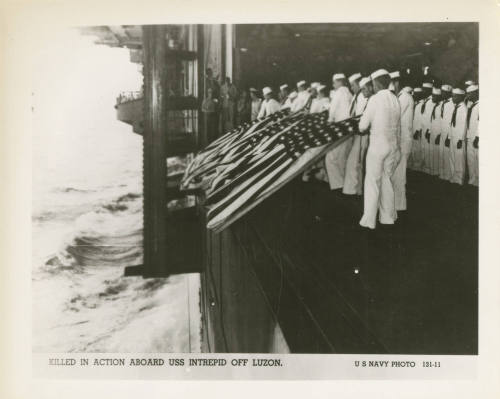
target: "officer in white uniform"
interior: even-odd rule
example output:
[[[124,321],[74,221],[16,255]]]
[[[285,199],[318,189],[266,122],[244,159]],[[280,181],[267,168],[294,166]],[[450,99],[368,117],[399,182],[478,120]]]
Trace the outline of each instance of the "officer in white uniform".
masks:
[[[345,176],[343,188],[343,193],[349,195],[361,195],[363,187],[362,175],[363,171],[363,156],[367,146],[367,136],[356,135],[353,140],[353,144],[347,158],[345,170]],[[362,76],[360,73],[355,73],[348,78],[354,96],[351,101],[349,112],[351,117],[361,115],[366,107],[367,102],[367,98],[363,95],[360,84]],[[363,82],[366,83],[368,79]]]
[[[272,89],[269,87],[264,87],[263,90],[264,100],[261,106],[260,112],[259,113],[258,118],[264,118],[274,113],[279,111],[281,107],[280,106],[279,102],[274,99]]]
[[[399,156],[398,142],[401,126],[401,111],[397,97],[388,90],[390,79],[389,73],[383,69],[379,69],[371,75],[374,84],[375,94],[369,99],[367,107],[360,120],[359,127],[361,132],[370,131],[370,138],[366,161],[366,175],[364,185],[364,212],[360,222],[361,226],[372,229],[376,228],[377,211],[379,215],[380,224],[394,224],[397,217],[394,192],[391,179]]]
[[[478,164],[479,140],[479,133],[478,129],[479,119],[479,106],[478,102],[479,94],[479,87],[476,85],[472,85],[467,88],[467,96],[471,105],[468,110],[467,121],[467,160],[469,175],[469,179],[468,183],[477,187],[479,183],[479,168]]]
[[[401,128],[400,147],[401,157],[392,178],[395,196],[395,207],[397,211],[402,211],[407,210],[406,189],[406,172],[408,159],[411,153],[413,138],[414,101],[407,88],[403,88],[397,95],[400,106],[401,114]],[[399,84],[394,85],[399,87]]]
[[[454,106],[451,97],[452,86],[445,84],[441,86],[442,100],[440,107],[441,117],[441,135],[439,141],[439,177],[445,180],[449,180],[451,176],[450,161],[449,131]]]
[[[430,174],[430,124],[431,115],[434,104],[432,102],[432,91],[433,87],[431,83],[423,83],[422,87],[424,96],[424,100],[421,106],[420,111],[420,123],[422,132],[421,141],[420,139],[421,147],[421,158],[422,162],[420,170],[425,173]]]
[[[347,157],[352,147],[353,139],[350,138],[327,153],[325,157],[325,167],[327,174],[329,183],[332,190],[343,188],[346,163]],[[352,95],[347,87],[347,81],[344,74],[338,73],[333,75],[333,85],[335,92],[330,103],[329,115],[328,122],[337,122],[349,118],[349,110],[352,98]]]
[[[441,89],[437,88],[433,88],[432,95],[432,101],[430,104],[432,109],[430,117],[430,130],[428,150],[429,163],[430,171],[429,173],[434,176],[439,176],[439,147],[436,143],[437,138],[440,134],[441,130],[441,116],[440,112],[441,98]]]
[[[413,90],[414,104],[414,114],[412,126],[413,126],[413,139],[411,149],[411,155],[408,163],[408,167],[413,170],[420,171],[422,166],[421,147],[421,141],[422,137],[421,132],[421,108],[424,101],[422,88],[418,87]]]
[[[296,112],[302,110],[307,104],[309,102],[310,94],[307,87],[306,82],[304,80],[297,82],[297,88],[298,94],[291,108],[291,112]]]
[[[314,88],[317,93],[316,97],[312,99],[310,110],[311,114],[315,113],[319,113],[328,110],[330,105],[330,100],[326,91],[326,86],[320,84]]]
[[[466,167],[466,147],[465,143],[467,126],[467,107],[464,102],[465,96],[465,91],[456,87],[452,92],[452,97],[454,106],[451,119],[449,136],[450,140],[450,165],[451,173],[450,182],[462,185],[464,184],[465,171]]]

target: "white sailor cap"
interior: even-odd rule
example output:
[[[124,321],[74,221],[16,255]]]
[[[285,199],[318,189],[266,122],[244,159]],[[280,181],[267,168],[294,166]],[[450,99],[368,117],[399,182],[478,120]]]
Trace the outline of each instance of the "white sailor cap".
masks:
[[[443,91],[450,92],[452,91],[452,86],[447,84],[445,84],[441,86],[441,90]]]
[[[299,87],[306,84],[306,81],[304,80],[300,80],[302,81],[297,82],[297,87]]]
[[[414,93],[419,93],[423,91],[422,88],[418,87],[417,87],[413,89]]]
[[[258,90],[252,87],[248,90],[251,92],[258,92]]]
[[[284,90],[284,89],[288,88],[288,84],[284,84],[280,86],[280,90]]]
[[[432,94],[437,95],[441,95],[441,89],[437,88],[433,88],[432,93]]]
[[[333,75],[332,80],[346,79],[344,78],[346,78],[344,74],[342,73],[337,73]]]
[[[264,87],[262,91],[264,95],[270,94],[272,91],[273,90],[269,87]]]
[[[401,90],[403,91],[411,94],[413,91],[413,90],[410,86],[406,86]]]
[[[426,82],[422,84],[422,87],[425,88],[431,88],[431,89],[433,88],[433,84],[428,82]]]
[[[471,86],[467,87],[466,92],[468,93],[476,91],[479,88],[478,85],[469,85]]]
[[[464,95],[465,93],[465,91],[459,88],[454,88],[452,91],[453,94]]]
[[[394,71],[390,73],[391,80],[392,79],[396,79],[400,78],[400,72],[398,71]]]
[[[388,71],[384,69],[379,69],[371,74],[371,79],[373,80],[379,77],[386,75],[390,76]]]
[[[351,75],[348,79],[350,83],[352,83],[357,80],[361,78],[363,76],[359,73],[355,73]]]
[[[320,84],[319,82],[314,82],[312,83],[311,84],[311,88],[316,89],[317,89]]]
[[[467,86],[474,85],[475,82],[471,80],[469,80],[465,82],[466,87]]]
[[[359,85],[361,86],[359,87],[363,87],[369,82],[371,82],[371,79],[368,77],[363,77],[360,81]]]
[[[318,91],[322,90],[326,88],[326,86],[321,84],[318,84],[316,88],[317,92]]]
[[[291,99],[293,99],[297,97],[298,95],[299,94],[295,91],[292,91],[289,95],[288,97]]]

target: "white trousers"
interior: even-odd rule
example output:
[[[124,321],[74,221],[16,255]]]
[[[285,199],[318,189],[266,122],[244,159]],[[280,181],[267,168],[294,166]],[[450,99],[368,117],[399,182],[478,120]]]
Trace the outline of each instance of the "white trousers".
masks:
[[[407,163],[410,156],[410,151],[403,151],[399,162],[396,167],[392,177],[392,180],[395,198],[395,207],[396,211],[402,211],[407,209],[406,192],[406,177]]]
[[[383,224],[392,224],[395,222],[397,215],[395,207],[395,198],[393,184],[391,180],[399,153],[397,147],[391,147],[388,145],[374,145],[371,143],[367,151],[366,166],[366,173],[364,185],[364,212],[359,225],[373,229],[376,225],[377,212],[379,212],[379,221]]]
[[[462,141],[462,148],[458,150],[457,146],[458,140],[451,138],[450,151],[450,183],[456,183],[462,185],[464,184],[465,170],[466,162],[466,158],[465,141]]]
[[[411,154],[409,162],[409,167],[413,170],[420,171],[422,168],[421,144],[421,138],[417,139],[413,139],[412,141]]]
[[[473,138],[467,142],[467,160],[469,175],[469,179],[468,183],[472,185],[479,186],[479,176],[478,153],[478,149],[473,147]]]
[[[346,141],[341,144],[327,153],[325,157],[325,167],[327,174],[329,183],[332,190],[342,188],[344,184],[345,171],[347,158],[354,142],[352,137]]]
[[[361,195],[363,190],[363,160],[368,144],[368,135],[363,136],[357,135],[354,138],[352,147],[347,158],[345,170],[345,177],[343,187],[343,193],[352,195],[356,194]]]
[[[421,146],[421,156],[422,158],[421,171],[425,173],[430,174],[431,170],[430,163],[430,139],[428,143],[428,141],[426,135],[427,129],[426,129],[422,131]]]
[[[445,146],[445,143],[447,135],[443,134],[441,138],[440,147],[440,171],[439,178],[446,180],[450,180],[451,176],[451,171],[450,148]]]
[[[439,168],[440,158],[440,145],[435,144],[436,139],[439,133],[436,133],[431,131],[430,142],[429,154],[430,160],[430,174],[436,176],[438,176],[440,172],[440,166]]]

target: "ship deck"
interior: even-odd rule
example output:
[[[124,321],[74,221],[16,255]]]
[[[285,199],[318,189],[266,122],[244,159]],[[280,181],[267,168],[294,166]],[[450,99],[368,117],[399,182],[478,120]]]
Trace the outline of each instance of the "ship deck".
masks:
[[[216,280],[214,291],[239,292],[242,282],[231,277],[232,269],[251,268],[273,319],[277,320],[291,352],[301,353],[476,354],[477,350],[478,222],[478,191],[475,187],[454,185],[424,174],[408,171],[408,211],[401,213],[397,223],[392,227],[379,226],[374,232],[358,227],[362,209],[362,200],[348,198],[328,188],[324,183],[295,180],[221,234],[211,234],[206,256],[208,277]],[[221,352],[241,348],[241,342],[263,342],[256,336],[270,333],[264,328],[249,328],[253,320],[261,320],[263,315],[252,317],[257,305],[252,298],[242,295],[239,302],[234,296],[225,300],[222,293],[216,315],[211,316],[212,322],[222,326],[225,343]],[[235,310],[249,313],[244,317],[247,329],[238,328],[243,316],[231,319]],[[249,352],[262,351],[262,347],[244,347]]]

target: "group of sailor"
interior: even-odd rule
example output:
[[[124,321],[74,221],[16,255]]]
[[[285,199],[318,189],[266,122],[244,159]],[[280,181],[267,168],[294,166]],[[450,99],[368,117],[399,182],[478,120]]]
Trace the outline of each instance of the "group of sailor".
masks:
[[[336,122],[355,116],[360,116],[359,129],[362,134],[343,142],[326,154],[322,167],[314,169],[316,178],[328,182],[332,190],[340,190],[347,195],[364,195],[364,212],[359,225],[372,229],[376,227],[377,215],[380,224],[394,224],[397,218],[397,211],[406,211],[406,167],[462,185],[468,175],[468,184],[478,186],[478,156],[479,140],[478,85],[471,81],[465,82],[466,90],[446,84],[436,87],[430,82],[424,82],[421,87],[400,87],[400,73],[379,69],[365,78],[358,72],[347,77],[342,73],[335,73],[332,78],[333,88],[329,94],[326,87],[317,81],[308,85],[304,80],[297,82],[297,91],[290,91],[287,84],[280,86],[279,99],[275,99],[272,89],[268,86],[263,89],[264,100],[260,106],[258,117],[264,117],[283,109],[290,108],[292,112],[303,110],[313,113],[329,110],[329,122]],[[306,172],[305,181],[310,177]]]

